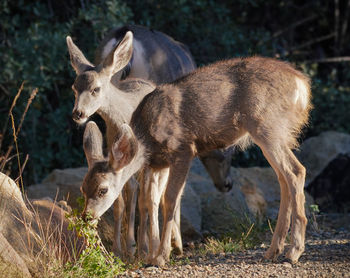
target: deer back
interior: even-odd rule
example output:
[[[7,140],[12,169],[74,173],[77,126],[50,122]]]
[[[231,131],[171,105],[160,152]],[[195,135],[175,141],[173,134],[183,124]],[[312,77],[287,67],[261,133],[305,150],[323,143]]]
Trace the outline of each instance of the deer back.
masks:
[[[309,79],[287,63],[269,58],[253,57],[251,58],[226,60],[198,69],[192,73],[172,83],[158,86],[156,90],[144,98],[133,115],[131,124],[135,133],[144,140],[154,155],[150,157],[156,165],[171,161],[172,154],[178,154],[186,145],[191,147],[195,154],[200,154],[209,150],[236,145],[246,146],[250,137],[262,137],[266,140],[281,140],[290,147],[297,146],[296,138],[303,126],[307,123],[310,106],[310,92]]]
[[[197,67],[189,50],[186,46],[161,32],[153,30],[141,26],[127,25],[110,31],[99,45],[95,53],[95,64],[99,64],[120,42],[128,31],[132,32],[134,36],[133,45],[133,55],[128,65],[123,70],[122,76],[117,77],[124,79],[128,77],[135,77],[153,81],[157,84],[170,82],[190,72]]]

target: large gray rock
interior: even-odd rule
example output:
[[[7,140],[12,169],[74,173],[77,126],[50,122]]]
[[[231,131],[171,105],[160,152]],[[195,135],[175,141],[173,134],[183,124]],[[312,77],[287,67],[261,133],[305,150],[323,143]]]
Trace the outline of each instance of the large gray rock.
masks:
[[[200,239],[202,236],[201,230],[202,220],[201,201],[199,197],[193,189],[190,184],[194,180],[194,176],[190,176],[187,181],[181,201],[181,233],[183,237],[184,241],[192,240],[196,239]]]
[[[59,250],[60,254],[60,258],[64,261],[68,259],[75,251],[77,256],[82,249],[84,244],[82,239],[77,237],[76,233],[68,230],[68,222],[65,216],[67,212],[51,201],[47,200],[38,200],[31,202],[25,202],[19,189],[16,183],[4,174],[0,173],[0,213],[1,219],[0,226],[1,244],[0,248],[3,252],[0,253],[1,260],[5,262],[11,260],[27,276],[28,269],[33,273],[37,273],[43,267],[36,263],[42,259],[42,263],[46,260],[43,256],[52,255]],[[26,267],[22,266],[24,262]]]
[[[25,226],[22,222],[26,223],[30,223],[32,219],[32,213],[28,209],[22,197],[21,191],[15,182],[10,178],[4,174],[0,172],[0,215],[1,219],[0,224],[0,232],[12,246],[15,251],[23,258],[27,258],[27,251],[28,241],[25,236],[28,232]],[[34,238],[29,238],[29,240]]]
[[[78,208],[77,198],[82,196],[80,190],[80,186],[82,185],[82,181],[87,171],[87,167],[82,167],[80,168],[69,168],[62,170],[58,169],[54,170],[39,184],[29,186],[26,190],[26,193],[29,199],[39,199],[47,197],[58,201],[65,200],[70,207],[74,208]]]
[[[0,233],[0,277],[32,277],[26,264],[24,261],[18,254],[4,236]]]
[[[202,228],[203,232],[211,234],[225,234],[230,232],[239,230],[242,223],[252,219],[252,215],[249,210],[244,196],[238,186],[234,186],[231,191],[226,193],[218,192],[205,170],[204,166],[196,158],[193,162],[187,183],[187,186],[191,187],[197,193],[201,200],[202,220]]]
[[[345,154],[340,154],[328,164],[324,170],[312,181],[306,189],[314,198],[317,204],[322,212],[337,212],[341,213],[347,210],[350,206],[350,153]]]
[[[300,147],[300,151],[296,152],[297,155],[301,163],[305,166],[307,170],[306,181],[306,188],[310,182],[314,180],[316,176],[320,174],[329,163],[339,154],[344,154],[350,152],[350,135],[338,132],[331,131],[327,131],[322,133],[318,136],[310,138],[304,141]]]

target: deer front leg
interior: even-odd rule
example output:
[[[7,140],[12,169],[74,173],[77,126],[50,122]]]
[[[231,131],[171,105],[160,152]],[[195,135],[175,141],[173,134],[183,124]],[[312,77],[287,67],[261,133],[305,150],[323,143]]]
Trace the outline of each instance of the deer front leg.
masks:
[[[122,235],[122,230],[123,214],[125,209],[125,205],[123,197],[123,196],[122,192],[117,199],[115,201],[113,206],[114,224],[114,239],[112,249],[115,255],[123,259],[123,249],[121,237]]]
[[[172,229],[171,244],[174,254],[178,255],[182,255],[183,251],[183,247],[182,243],[181,232],[180,220],[181,218],[181,202],[177,207],[175,214],[175,221]],[[165,211],[164,194],[161,200],[162,214],[163,216],[165,213]]]
[[[157,171],[152,171],[152,175],[150,181],[147,203],[149,213],[150,221],[150,233],[149,248],[150,246],[149,252],[148,261],[150,261],[156,256],[159,246],[160,242],[159,235],[159,219],[158,215],[159,209],[159,205],[167,183],[169,174],[169,168],[165,168]]]
[[[176,158],[174,162],[170,167],[169,177],[167,185],[164,196],[164,203],[163,226],[161,240],[157,255],[152,261],[152,264],[162,266],[169,260],[171,249],[171,236],[173,228],[173,225],[175,225],[175,215],[177,207],[180,205],[181,195],[184,188],[185,182],[192,158],[192,155],[188,154],[181,157]]]
[[[128,182],[126,186],[126,194],[127,198],[126,209],[127,228],[126,235],[126,252],[129,259],[130,259],[131,261],[134,256],[136,249],[135,232],[134,227],[135,229],[135,214],[137,198],[138,184],[136,180],[132,177]]]
[[[147,222],[148,218],[147,201],[147,196],[149,181],[150,173],[150,169],[145,167],[141,172],[139,181],[140,185],[140,190],[138,198],[139,218],[140,216],[139,223],[137,241],[138,255],[139,259],[145,259],[148,253],[148,245]]]

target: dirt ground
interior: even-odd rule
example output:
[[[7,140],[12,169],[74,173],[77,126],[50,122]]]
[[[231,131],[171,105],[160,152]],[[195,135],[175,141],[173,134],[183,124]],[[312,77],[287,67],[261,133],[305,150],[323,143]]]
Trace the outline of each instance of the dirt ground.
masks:
[[[246,250],[242,252],[213,254],[203,256],[199,255],[193,255],[194,252],[188,249],[185,252],[184,257],[175,260],[167,266],[162,268],[151,266],[128,271],[122,276],[127,277],[232,277],[316,277],[350,277],[350,219],[349,215],[326,215],[318,218],[318,230],[309,227],[307,234],[306,247],[304,253],[297,264],[293,265],[284,260],[283,256],[276,262],[267,261],[263,259],[263,255],[268,246],[268,242],[252,250]]]

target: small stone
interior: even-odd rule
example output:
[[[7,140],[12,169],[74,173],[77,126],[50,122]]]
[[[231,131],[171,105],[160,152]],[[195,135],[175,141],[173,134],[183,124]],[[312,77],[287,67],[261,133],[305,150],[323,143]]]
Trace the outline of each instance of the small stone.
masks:
[[[283,262],[283,266],[288,268],[292,268],[292,267],[291,263],[287,262]]]

